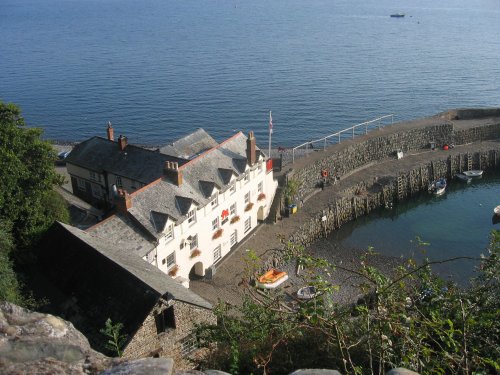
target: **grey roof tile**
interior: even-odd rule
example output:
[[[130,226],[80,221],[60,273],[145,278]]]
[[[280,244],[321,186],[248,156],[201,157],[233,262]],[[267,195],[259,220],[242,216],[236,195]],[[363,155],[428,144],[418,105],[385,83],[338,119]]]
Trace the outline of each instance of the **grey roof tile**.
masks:
[[[178,162],[180,166],[188,161],[187,160],[129,144],[122,152],[119,148],[118,143],[101,137],[93,137],[86,141],[77,144],[67,158],[66,162],[72,164],[100,173],[106,171],[121,176],[125,176],[134,180],[147,184],[163,176],[163,170],[166,161]]]
[[[122,215],[114,215],[86,230],[92,235],[101,238],[125,251],[135,254],[139,257],[143,257],[152,250],[153,250],[155,246],[154,242],[155,238],[147,231],[142,230],[127,217]]]
[[[162,153],[175,156],[186,159],[191,159],[203,152],[217,146],[218,144],[210,135],[200,128],[194,132],[168,145],[162,147],[158,150]]]

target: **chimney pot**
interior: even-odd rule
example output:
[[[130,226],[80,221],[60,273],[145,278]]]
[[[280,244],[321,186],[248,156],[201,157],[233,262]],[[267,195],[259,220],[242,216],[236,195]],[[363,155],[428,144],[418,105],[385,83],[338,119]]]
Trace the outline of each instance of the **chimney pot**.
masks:
[[[250,131],[247,140],[247,146],[246,150],[247,162],[249,166],[253,166],[256,162],[256,142],[253,131]]]
[[[114,141],[114,130],[110,121],[108,123],[107,132],[108,140]]]
[[[130,195],[123,189],[118,189],[118,196],[115,198],[116,210],[122,213],[127,213],[128,211],[132,206],[132,199]]]
[[[178,163],[179,162],[174,162],[166,161],[165,164],[164,169],[164,173],[167,179],[171,182],[178,186],[182,185],[183,179],[183,174],[181,170],[179,170]]]
[[[128,142],[127,137],[120,135],[118,139],[118,142],[120,151],[124,151],[127,146]]]

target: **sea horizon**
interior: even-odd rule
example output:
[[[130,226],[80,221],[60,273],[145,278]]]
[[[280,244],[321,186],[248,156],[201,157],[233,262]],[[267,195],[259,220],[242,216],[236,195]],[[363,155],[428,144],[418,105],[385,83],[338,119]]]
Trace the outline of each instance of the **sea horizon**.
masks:
[[[3,21],[0,26],[4,41],[0,46],[0,100],[20,105],[28,126],[44,127],[44,137],[62,142],[78,142],[94,136],[104,136],[108,121],[112,122],[116,134],[127,135],[130,143],[149,146],[169,143],[199,128],[203,128],[218,141],[228,138],[237,131],[254,131],[259,144],[267,145],[269,110],[273,115],[272,147],[291,147],[384,115],[395,114],[395,123],[430,116],[446,110],[463,107],[500,107],[500,23],[500,2],[493,0],[445,0],[437,4],[430,0],[374,1],[283,0],[246,2],[239,0],[207,1],[137,0],[45,0],[4,0],[0,13]],[[404,18],[391,18],[391,13],[405,13]]]

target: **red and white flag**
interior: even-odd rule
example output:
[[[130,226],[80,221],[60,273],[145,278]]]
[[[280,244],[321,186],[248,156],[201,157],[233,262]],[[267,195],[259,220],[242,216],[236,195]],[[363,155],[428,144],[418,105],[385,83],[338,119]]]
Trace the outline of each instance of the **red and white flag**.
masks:
[[[273,130],[272,115],[270,110],[269,121],[269,134],[272,134],[273,132]]]

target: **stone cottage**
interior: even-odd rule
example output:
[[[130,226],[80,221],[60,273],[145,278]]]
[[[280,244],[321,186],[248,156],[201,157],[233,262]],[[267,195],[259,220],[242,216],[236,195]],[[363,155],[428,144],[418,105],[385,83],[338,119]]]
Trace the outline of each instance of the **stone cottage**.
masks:
[[[214,323],[215,319],[211,310],[212,306],[206,301],[130,251],[111,242],[71,226],[59,223],[55,223],[42,240],[39,247],[39,267],[47,278],[64,298],[57,306],[53,306],[50,312],[61,316],[70,321],[87,336],[92,346],[97,349],[101,349],[106,338],[98,331],[104,327],[108,317],[112,322],[123,324],[123,332],[127,337],[124,352],[126,358],[138,358],[150,356],[166,356],[174,358],[179,368],[189,368],[188,356],[196,350],[196,343],[191,333],[193,326],[198,323]]]

